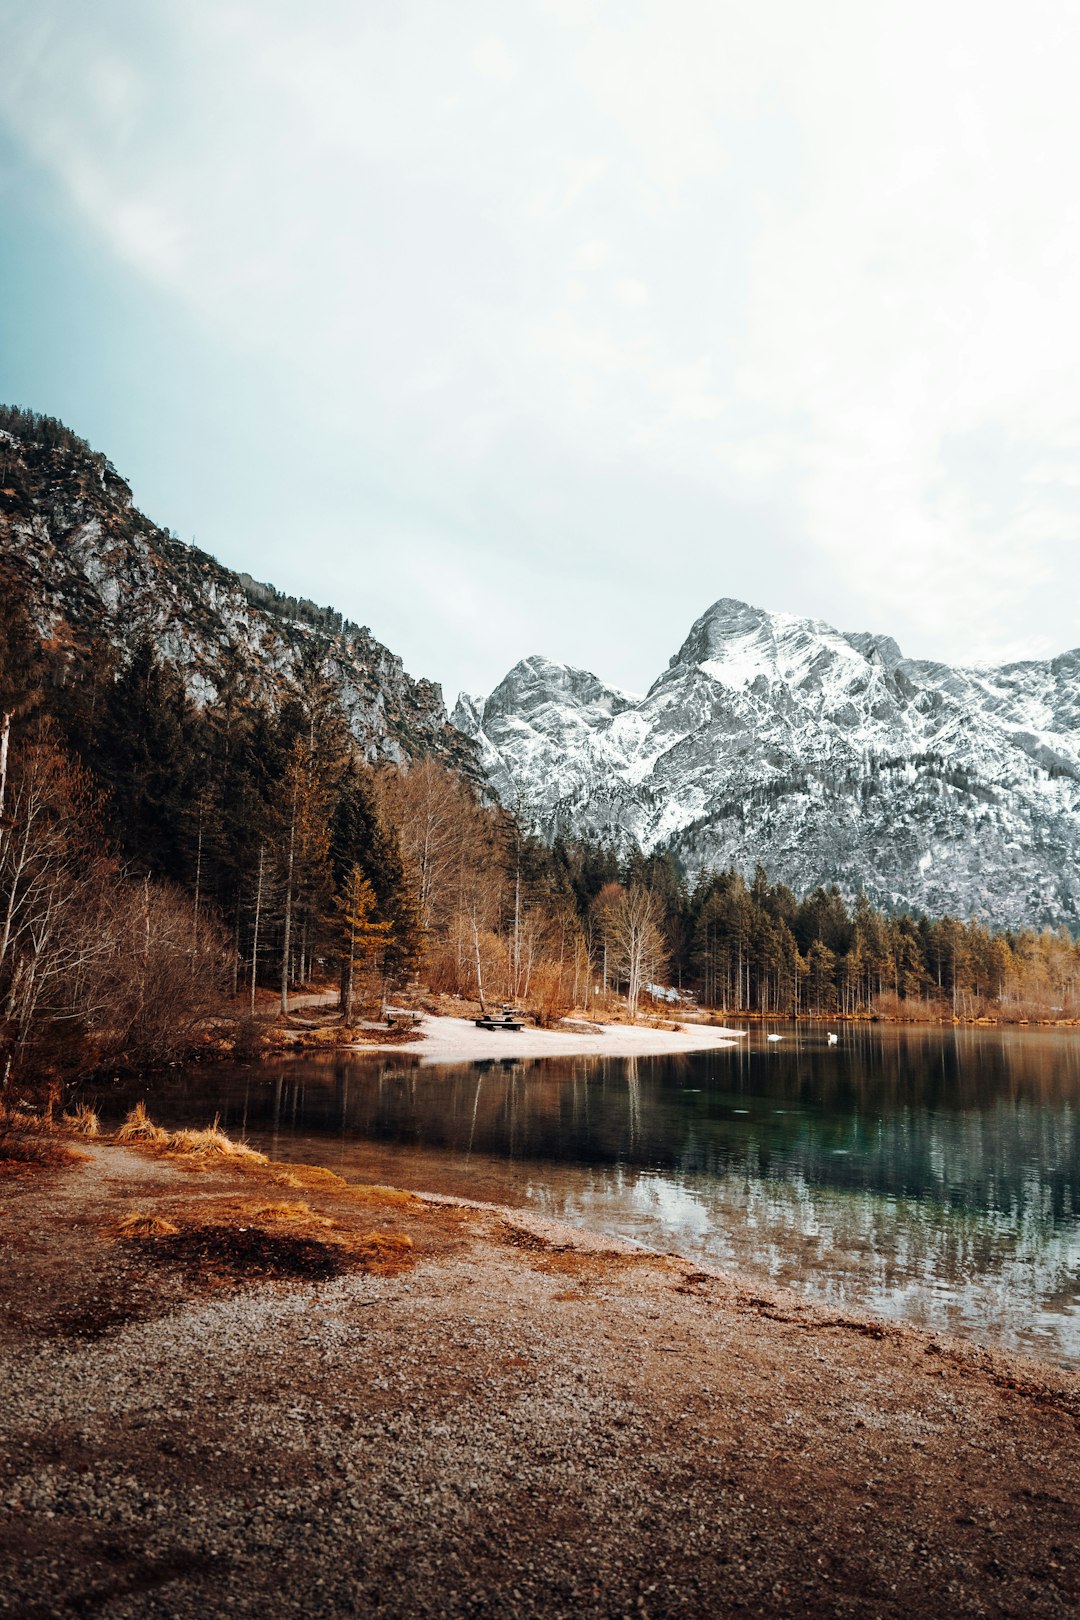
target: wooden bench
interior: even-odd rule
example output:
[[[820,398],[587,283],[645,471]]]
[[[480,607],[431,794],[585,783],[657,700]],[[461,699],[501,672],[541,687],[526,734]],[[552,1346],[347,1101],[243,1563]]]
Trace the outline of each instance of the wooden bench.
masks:
[[[402,1027],[411,1028],[416,1026],[421,1020],[424,1014],[408,1009],[387,1008],[385,1014],[386,1023],[388,1027]]]

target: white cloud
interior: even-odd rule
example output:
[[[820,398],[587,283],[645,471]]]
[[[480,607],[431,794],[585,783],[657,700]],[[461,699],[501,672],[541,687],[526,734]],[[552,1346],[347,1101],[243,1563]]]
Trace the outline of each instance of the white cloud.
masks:
[[[511,85],[518,76],[518,62],[512,52],[499,39],[488,39],[477,46],[473,53],[473,62],[479,74],[500,84]]]
[[[440,6],[416,0],[382,13],[331,0],[312,15],[295,0],[172,0],[147,17],[129,0],[104,11],[44,0],[7,20],[8,129],[121,257],[229,340],[274,358],[283,379],[384,469],[402,510],[421,503],[424,532],[474,530],[480,550],[528,532],[537,566],[571,534],[575,565],[605,567],[617,544],[624,563],[612,620],[628,610],[661,544],[680,566],[648,595],[661,643],[721,591],[889,630],[918,650],[958,658],[1076,639],[1080,337],[1080,220],[1072,206],[1071,154],[1080,146],[1078,15],[1059,0],[1035,0],[1024,10],[924,0],[765,0],[752,8],[676,2]],[[571,601],[564,616],[573,655],[599,634],[617,659],[627,639]],[[629,685],[655,673],[646,664],[604,670]],[[436,644],[439,589],[425,608]],[[551,646],[547,627],[536,621],[531,645]]]
[[[615,295],[618,302],[627,309],[639,309],[647,303],[649,298],[648,290],[644,283],[634,278],[622,278],[615,284]]]

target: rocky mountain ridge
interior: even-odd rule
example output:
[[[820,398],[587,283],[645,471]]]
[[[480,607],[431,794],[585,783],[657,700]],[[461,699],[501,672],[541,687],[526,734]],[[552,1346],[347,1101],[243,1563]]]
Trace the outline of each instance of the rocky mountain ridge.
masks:
[[[406,674],[402,662],[364,628],[304,599],[294,599],[229,568],[153,523],[133,506],[131,489],[109,461],[56,421],[8,408],[0,413],[0,589],[27,602],[42,637],[74,659],[96,641],[124,654],[149,635],[159,656],[176,667],[195,702],[211,702],[237,669],[251,695],[276,703],[293,691],[302,660],[315,660],[337,691],[353,735],[366,757],[399,762],[429,752],[470,773],[474,767],[471,746],[448,722],[439,685]]]
[[[453,722],[476,743],[488,781],[506,804],[520,804],[549,837],[562,828],[648,849],[669,846],[691,871],[733,864],[749,873],[757,863],[800,893],[835,881],[850,896],[861,890],[877,905],[980,917],[999,926],[1080,924],[1080,649],[1051,659],[969,670],[908,658],[888,636],[839,632],[825,622],[771,613],[725,597],[706,610],[643,698],[620,692],[590,673],[534,656],[517,664],[487,698],[460,697]]]

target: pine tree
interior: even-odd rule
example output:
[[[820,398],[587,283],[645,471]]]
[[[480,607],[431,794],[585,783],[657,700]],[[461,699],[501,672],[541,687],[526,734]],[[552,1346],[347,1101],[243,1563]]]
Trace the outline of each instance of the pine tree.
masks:
[[[390,922],[375,920],[377,901],[373,887],[357,864],[347,873],[342,888],[334,900],[342,938],[343,979],[341,1005],[345,1025],[351,1024],[357,974],[368,968],[378,954],[389,946],[392,931]]]
[[[159,662],[148,638],[142,638],[109,693],[93,761],[96,773],[109,792],[109,828],[121,851],[138,871],[183,881],[190,876],[196,833],[195,801],[199,775],[196,717],[176,670]]]

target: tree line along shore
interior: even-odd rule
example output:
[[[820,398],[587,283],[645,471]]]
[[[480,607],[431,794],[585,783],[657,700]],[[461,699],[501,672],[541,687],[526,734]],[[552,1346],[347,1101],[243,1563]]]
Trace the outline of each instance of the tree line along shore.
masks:
[[[293,689],[273,705],[258,695],[238,663],[211,702],[196,705],[175,668],[144,639],[125,657],[100,644],[82,655],[41,641],[26,604],[11,594],[0,621],[0,1080],[172,1060],[191,1048],[214,1013],[232,1020],[242,1045],[246,1023],[266,1017],[267,989],[284,1015],[297,988],[315,979],[339,985],[342,1021],[374,1016],[395,988],[419,981],[435,995],[517,1004],[543,1026],[570,1012],[637,1017],[658,986],[675,988],[704,1008],[742,1016],[1068,1021],[1080,1016],[1080,947],[1067,932],[993,931],[977,921],[885,913],[861,896],[849,905],[835,886],[799,898],[764,872],[704,871],[691,883],[672,858],[563,836],[547,844],[466,776],[427,756],[402,766],[366,761],[353,741],[314,640]]]

